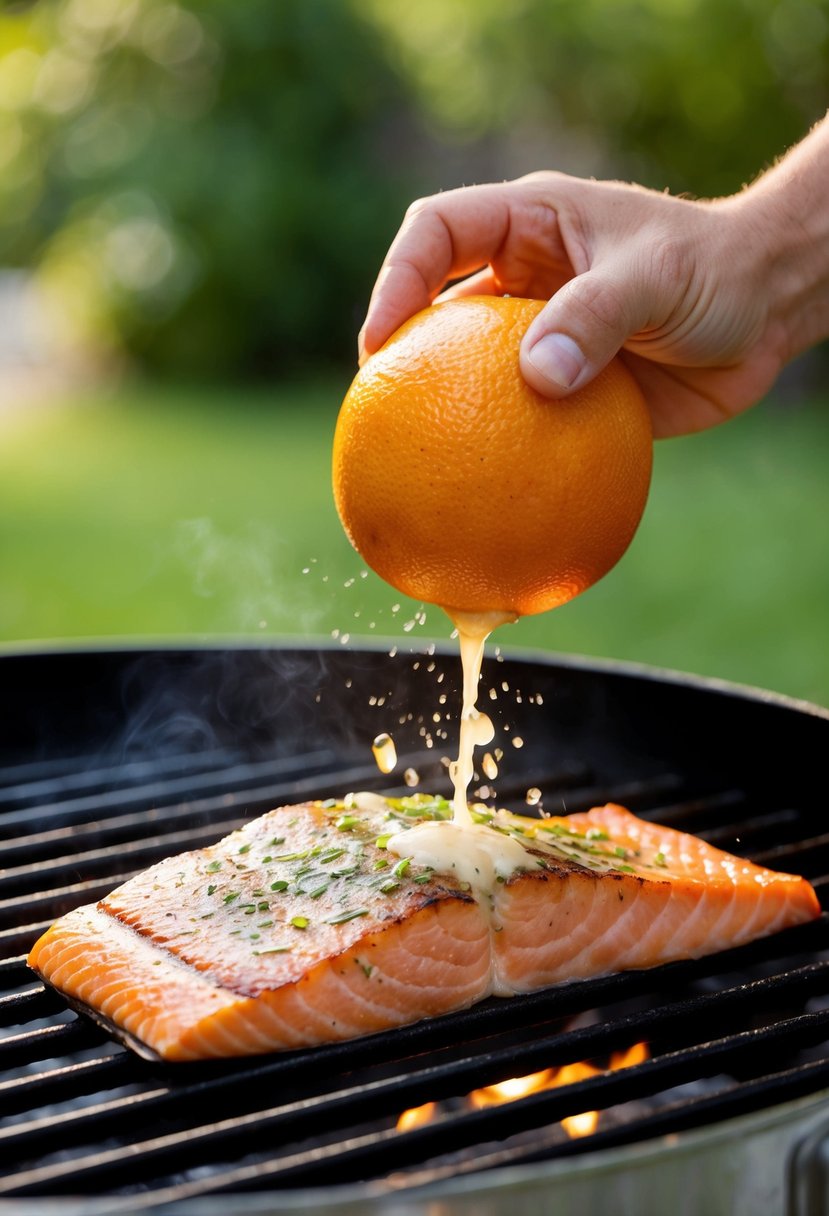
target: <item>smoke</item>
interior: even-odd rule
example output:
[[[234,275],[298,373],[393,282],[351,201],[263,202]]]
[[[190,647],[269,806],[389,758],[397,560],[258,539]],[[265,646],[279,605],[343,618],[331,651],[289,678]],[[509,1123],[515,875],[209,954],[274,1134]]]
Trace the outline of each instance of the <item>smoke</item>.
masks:
[[[222,532],[208,516],[178,521],[174,538],[174,555],[191,575],[193,591],[199,598],[217,600],[217,615],[222,621],[216,627],[225,632],[295,631],[299,622],[304,630],[319,629],[323,611],[319,601],[301,585],[292,566],[296,559],[296,547],[260,521],[251,521],[234,532]],[[283,592],[286,586],[291,588],[288,596]]]

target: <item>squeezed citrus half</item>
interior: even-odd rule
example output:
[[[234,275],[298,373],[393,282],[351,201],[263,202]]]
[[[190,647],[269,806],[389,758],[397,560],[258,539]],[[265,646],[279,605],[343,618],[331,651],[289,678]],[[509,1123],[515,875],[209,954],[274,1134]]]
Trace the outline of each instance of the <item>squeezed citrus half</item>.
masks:
[[[541,612],[567,602],[601,578],[627,550],[644,510],[651,476],[652,440],[649,414],[637,383],[620,361],[614,360],[592,383],[564,400],[549,400],[528,387],[519,370],[519,342],[544,301],[482,295],[435,304],[411,318],[362,366],[343,401],[334,437],[333,482],[336,505],[348,538],[369,566],[394,587],[415,599],[442,606],[454,617],[479,614],[511,618]]]

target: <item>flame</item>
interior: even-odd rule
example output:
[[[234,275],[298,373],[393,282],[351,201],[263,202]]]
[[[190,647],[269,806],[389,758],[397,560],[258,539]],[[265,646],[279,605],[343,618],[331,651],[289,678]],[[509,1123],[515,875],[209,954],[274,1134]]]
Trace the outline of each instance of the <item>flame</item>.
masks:
[[[397,1131],[408,1131],[414,1128],[428,1123],[436,1119],[438,1114],[437,1102],[428,1102],[423,1105],[404,1111],[398,1119],[396,1127]]]
[[[508,1103],[542,1090],[570,1085],[600,1073],[601,1069],[584,1060],[557,1068],[551,1068],[521,1077],[510,1079],[472,1091],[467,1097],[469,1104],[476,1109]],[[599,1119],[599,1111],[588,1111],[567,1117],[561,1121],[562,1128],[572,1139],[592,1134],[596,1129]],[[634,1066],[647,1060],[649,1055],[647,1044],[639,1041],[626,1050],[613,1053],[608,1066],[610,1072]],[[405,1111],[398,1120],[397,1129],[404,1131],[435,1119],[438,1115],[438,1105],[431,1101],[422,1106]]]

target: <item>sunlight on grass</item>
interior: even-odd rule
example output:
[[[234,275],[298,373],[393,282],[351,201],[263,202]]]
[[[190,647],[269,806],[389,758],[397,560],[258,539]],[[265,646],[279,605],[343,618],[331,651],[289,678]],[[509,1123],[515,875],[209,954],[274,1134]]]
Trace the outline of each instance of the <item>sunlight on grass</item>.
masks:
[[[417,607],[368,573],[344,538],[330,496],[330,445],[336,413],[345,383],[255,391],[197,393],[145,387],[0,416],[0,641],[128,636],[303,636],[393,637],[405,642],[448,637],[450,626],[437,609],[427,609],[426,626],[404,631]],[[746,682],[829,704],[829,656],[824,639],[829,580],[823,523],[829,507],[829,486],[825,472],[829,419],[823,406],[781,409],[765,406],[713,433],[657,444],[653,489],[645,519],[628,554],[603,582],[563,609],[519,622],[494,639],[506,647],[522,646],[622,658]]]

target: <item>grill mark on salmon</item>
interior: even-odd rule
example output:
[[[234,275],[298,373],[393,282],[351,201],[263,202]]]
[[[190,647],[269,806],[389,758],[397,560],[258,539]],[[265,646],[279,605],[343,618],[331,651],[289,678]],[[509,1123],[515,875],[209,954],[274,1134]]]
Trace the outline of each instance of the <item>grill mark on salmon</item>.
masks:
[[[169,858],[123,884],[96,905],[81,907],[58,920],[33,947],[28,963],[45,981],[164,1060],[192,1060],[298,1048],[360,1036],[469,1006],[491,995],[508,996],[562,982],[709,954],[813,919],[821,913],[817,897],[806,879],[757,867],[688,835],[644,821],[613,805],[564,818],[541,820],[477,809],[477,823],[522,841],[526,866],[484,892],[386,852],[385,836],[428,819],[448,819],[452,810],[446,800],[417,797],[383,802],[374,796],[362,804],[305,804],[273,810],[211,847]]]

